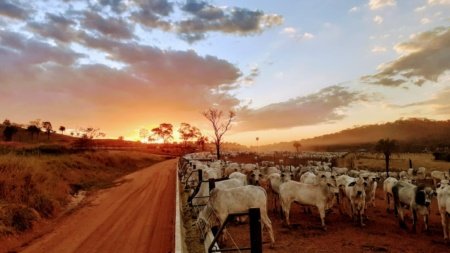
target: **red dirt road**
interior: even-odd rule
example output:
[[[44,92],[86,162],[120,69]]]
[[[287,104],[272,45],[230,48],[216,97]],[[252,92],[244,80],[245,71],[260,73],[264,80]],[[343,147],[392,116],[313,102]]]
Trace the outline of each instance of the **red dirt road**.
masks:
[[[91,253],[104,253],[125,252],[142,253],[146,252],[159,253],[165,253],[174,252],[175,193],[176,189],[175,181],[176,173],[176,160],[162,162],[124,177],[119,186],[99,192],[88,206],[81,209],[66,219],[51,232],[33,243],[21,252],[28,253],[69,253],[76,252]]]

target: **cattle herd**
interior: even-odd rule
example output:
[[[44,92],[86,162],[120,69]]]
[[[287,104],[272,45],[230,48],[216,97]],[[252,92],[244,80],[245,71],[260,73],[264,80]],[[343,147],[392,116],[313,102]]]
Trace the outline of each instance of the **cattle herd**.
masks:
[[[290,226],[289,216],[291,204],[295,202],[303,206],[305,212],[311,212],[310,207],[317,208],[321,221],[322,230],[327,230],[325,219],[327,212],[336,205],[341,215],[349,215],[356,226],[365,227],[365,210],[375,207],[375,196],[377,189],[382,189],[387,205],[388,212],[393,208],[393,220],[397,216],[401,228],[407,228],[404,217],[404,210],[409,211],[412,218],[412,228],[414,232],[419,218],[423,218],[424,228],[428,231],[428,220],[431,201],[437,201],[441,217],[444,240],[449,240],[450,218],[450,195],[449,172],[433,171],[428,173],[425,168],[409,169],[399,173],[373,172],[365,170],[350,170],[346,168],[332,167],[330,162],[308,161],[306,165],[292,166],[275,165],[273,162],[265,161],[241,164],[233,162],[207,160],[204,154],[189,154],[184,157],[187,162],[180,171],[180,177],[186,188],[193,195],[192,204],[198,211],[197,226],[202,234],[214,225],[222,225],[228,214],[245,212],[250,208],[260,208],[262,226],[269,234],[272,247],[276,241],[268,214],[269,208],[277,213],[286,226]],[[210,191],[208,179],[220,179],[215,184],[215,188]],[[425,186],[423,182],[432,180],[434,185]],[[202,181],[197,177],[201,169]]]

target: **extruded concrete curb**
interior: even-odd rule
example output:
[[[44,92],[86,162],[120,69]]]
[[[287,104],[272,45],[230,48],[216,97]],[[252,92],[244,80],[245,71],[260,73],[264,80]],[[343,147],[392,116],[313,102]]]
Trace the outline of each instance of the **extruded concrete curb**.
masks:
[[[181,211],[180,198],[178,173],[179,165],[177,161],[176,167],[177,165],[175,181],[176,179],[176,204],[175,235],[175,253],[187,253],[184,246],[185,242],[184,241],[184,237],[182,227],[183,225],[181,217]]]

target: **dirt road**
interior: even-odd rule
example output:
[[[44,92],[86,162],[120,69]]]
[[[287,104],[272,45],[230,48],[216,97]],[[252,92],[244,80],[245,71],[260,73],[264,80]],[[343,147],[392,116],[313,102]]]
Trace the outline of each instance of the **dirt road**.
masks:
[[[21,252],[28,253],[70,253],[74,252],[91,253],[101,253],[128,252],[139,253],[143,252],[162,253],[174,252],[175,189],[176,160],[162,162],[124,177],[119,186],[100,192],[88,206],[81,209],[57,226],[52,232],[37,240]]]

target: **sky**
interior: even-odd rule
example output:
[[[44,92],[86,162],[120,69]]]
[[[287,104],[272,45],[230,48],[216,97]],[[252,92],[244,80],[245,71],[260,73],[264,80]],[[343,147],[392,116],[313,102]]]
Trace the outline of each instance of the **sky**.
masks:
[[[441,120],[450,119],[450,0],[301,0],[172,1],[168,0],[0,0],[0,117],[25,124],[34,119],[49,121],[56,127],[63,125],[69,130],[84,127],[98,127],[111,138],[137,139],[141,128],[151,129],[164,122],[172,123],[176,130],[182,121],[198,127],[206,134],[210,134],[210,126],[201,113],[209,108],[235,111],[237,116],[224,140],[247,145],[261,144],[303,139],[362,125],[387,122],[403,118],[417,117]]]

